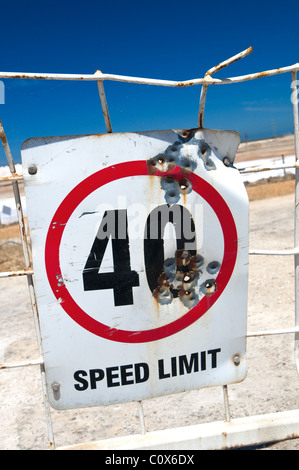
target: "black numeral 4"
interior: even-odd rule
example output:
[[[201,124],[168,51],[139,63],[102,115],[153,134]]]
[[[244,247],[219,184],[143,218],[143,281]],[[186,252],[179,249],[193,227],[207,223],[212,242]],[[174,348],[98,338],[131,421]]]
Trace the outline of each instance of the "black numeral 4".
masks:
[[[109,289],[113,289],[115,306],[129,305],[133,305],[133,287],[139,286],[139,276],[137,272],[131,269],[129,245],[128,233],[127,214],[127,210],[118,210],[114,211],[106,211],[104,215],[99,229],[83,271],[83,276],[84,290],[87,291]],[[114,272],[110,272],[98,273],[110,238],[112,242]]]

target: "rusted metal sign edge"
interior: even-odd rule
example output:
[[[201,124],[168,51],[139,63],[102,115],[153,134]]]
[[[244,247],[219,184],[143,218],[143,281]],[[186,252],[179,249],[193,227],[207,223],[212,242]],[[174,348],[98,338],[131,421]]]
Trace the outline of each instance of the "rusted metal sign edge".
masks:
[[[295,410],[247,417],[234,419],[229,422],[216,422],[146,433],[145,435],[139,435],[127,436],[105,440],[57,448],[56,450],[158,450],[219,450],[230,449],[276,442],[289,439],[299,438],[299,409]]]

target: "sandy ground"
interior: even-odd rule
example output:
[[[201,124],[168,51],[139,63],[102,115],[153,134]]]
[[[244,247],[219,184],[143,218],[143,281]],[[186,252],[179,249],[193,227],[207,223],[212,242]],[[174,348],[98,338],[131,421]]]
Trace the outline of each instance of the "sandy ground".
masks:
[[[246,142],[242,142],[239,147],[236,157],[236,162],[242,161],[255,160],[261,158],[271,158],[291,155],[295,154],[294,135],[287,135],[277,138],[277,137],[261,140],[252,141]]]
[[[293,335],[277,335],[265,337],[248,338],[247,351],[248,375],[242,383],[229,386],[230,409],[232,418],[297,409],[299,408],[299,378],[293,356],[294,340]],[[0,449],[48,449],[49,445],[42,397],[39,366],[0,371],[0,417],[2,425],[0,429]],[[250,256],[249,277],[248,331],[293,327],[294,323],[294,287],[293,258],[288,256],[278,257]],[[109,438],[140,433],[138,407],[136,403],[64,411],[51,410],[56,447]],[[0,362],[14,362],[38,357],[38,353],[26,279],[21,278],[1,279],[0,302]],[[151,431],[208,422],[223,420],[225,416],[224,412],[222,388],[217,387],[143,401],[146,430]],[[292,193],[250,202],[250,249],[287,249],[293,247],[293,217],[294,197]],[[267,446],[262,449],[299,450],[299,438]]]

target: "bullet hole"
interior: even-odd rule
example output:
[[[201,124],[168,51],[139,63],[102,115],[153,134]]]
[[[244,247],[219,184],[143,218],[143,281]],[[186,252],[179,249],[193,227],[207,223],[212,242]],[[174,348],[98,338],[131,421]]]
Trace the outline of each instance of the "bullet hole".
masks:
[[[192,190],[192,186],[187,178],[181,179],[178,181],[170,175],[166,176],[161,178],[161,187],[165,192],[165,201],[169,204],[173,204],[178,202],[182,194],[189,194]]]
[[[185,307],[191,308],[197,304],[199,300],[199,298],[194,289],[190,290],[187,290],[181,289],[179,293],[179,297],[181,302],[182,302]]]
[[[203,288],[204,295],[208,297],[212,295],[217,290],[217,286],[215,281],[214,279],[210,279],[210,280],[205,281],[204,286],[204,290]]]
[[[176,166],[180,167],[182,173],[188,174],[196,169],[199,160],[201,160],[208,171],[216,169],[215,163],[211,157],[212,153],[212,150],[208,144],[204,139],[199,139],[195,137],[194,133],[190,132],[186,133],[182,133],[178,140],[168,146],[163,153],[161,153],[148,160],[149,172],[151,174],[158,170],[163,172],[170,171]],[[224,162],[226,165],[226,156]]]
[[[183,189],[183,191],[187,189],[188,185],[187,181],[185,180],[181,180],[179,181],[179,185],[181,189],[182,191]]]
[[[173,299],[179,297],[180,300],[186,307],[191,308],[197,304],[199,300],[199,298],[195,290],[200,273],[198,270],[199,262],[199,255],[193,255],[187,250],[177,250],[175,257],[166,259],[164,263],[164,272],[158,277],[158,287],[154,290],[153,294],[157,301],[162,305],[166,305],[171,303]]]
[[[210,158],[212,153],[211,149],[207,143],[205,141],[201,140],[200,143],[200,149],[201,157],[203,161],[205,168],[210,171],[216,169],[216,167],[212,159]]]
[[[173,177],[171,176],[166,176],[165,178],[165,182],[168,184],[173,184],[175,181]]]
[[[231,163],[228,157],[224,157],[223,159],[223,163],[226,167],[230,167],[231,165]]]
[[[173,299],[173,296],[171,291],[169,287],[165,286],[160,286],[156,288],[153,293],[154,296],[161,305],[166,305],[171,303]]]
[[[180,197],[180,193],[177,191],[173,192],[166,192],[165,195],[165,200],[167,204],[175,204],[179,201]]]
[[[156,166],[156,162],[152,159],[148,159],[150,160],[147,160],[148,172],[150,175],[154,174],[157,170]]]
[[[198,254],[194,256],[193,256],[190,261],[189,266],[190,266],[190,270],[196,270],[203,266],[204,262],[204,257]]]
[[[190,263],[191,256],[190,252],[186,250],[177,250],[176,255],[176,262],[178,266],[185,266]]]
[[[164,270],[158,279],[158,287],[154,290],[153,294],[157,301],[162,305],[170,305],[175,298],[179,298],[183,305],[190,309],[194,307],[203,296],[209,297],[217,291],[217,286],[216,279],[212,278],[206,279],[199,285],[200,279],[204,276],[203,271],[205,260],[201,254],[192,255],[189,250],[176,250],[175,257],[167,258],[164,262]],[[204,270],[209,274],[217,274],[220,269],[221,265],[218,261],[213,261],[207,264]]]
[[[192,190],[192,183],[187,178],[183,178],[178,181],[178,184],[180,188],[182,194],[189,194]]]
[[[220,263],[216,261],[213,261],[209,263],[206,269],[207,269],[207,272],[211,274],[214,274],[218,272],[220,268]]]
[[[206,289],[211,289],[213,286],[213,282],[209,281],[208,280],[205,284]]]
[[[206,167],[210,169],[215,169],[215,166],[213,162],[211,161],[213,160],[208,159],[206,162]]]

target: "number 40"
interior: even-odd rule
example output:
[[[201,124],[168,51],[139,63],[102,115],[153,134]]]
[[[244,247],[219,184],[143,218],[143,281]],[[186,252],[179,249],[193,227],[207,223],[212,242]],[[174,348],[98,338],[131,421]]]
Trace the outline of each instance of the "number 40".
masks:
[[[128,235],[128,221],[126,209],[119,209],[105,212],[85,265],[83,272],[83,283],[85,291],[113,289],[115,306],[133,305],[133,287],[139,287],[139,275],[136,271],[131,269],[129,236]],[[144,239],[144,256],[145,270],[150,290],[153,292],[157,286],[157,281],[164,269],[164,231],[167,223],[172,223],[175,229],[177,250],[184,249],[187,242],[193,248],[189,250],[192,255],[196,254],[196,246],[195,225],[191,213],[183,206],[176,204],[170,206],[166,204],[157,207],[150,213],[145,224]],[[99,272],[108,243],[110,238],[112,242],[113,264],[114,268],[113,272]]]

